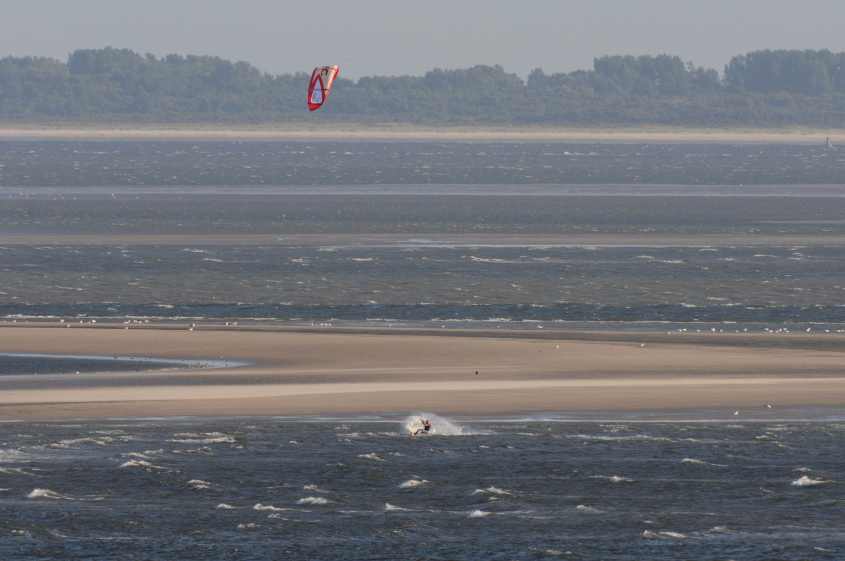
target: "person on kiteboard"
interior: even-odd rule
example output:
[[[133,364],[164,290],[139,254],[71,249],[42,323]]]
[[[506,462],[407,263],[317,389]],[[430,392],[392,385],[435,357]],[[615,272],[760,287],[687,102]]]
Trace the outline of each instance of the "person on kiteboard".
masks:
[[[422,419],[422,427],[415,430],[412,434],[412,436],[416,436],[422,433],[427,434],[431,431],[432,425],[430,419]]]

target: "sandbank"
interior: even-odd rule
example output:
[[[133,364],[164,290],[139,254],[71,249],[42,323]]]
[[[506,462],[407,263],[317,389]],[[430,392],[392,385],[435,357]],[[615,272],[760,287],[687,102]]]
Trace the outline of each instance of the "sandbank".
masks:
[[[397,414],[421,410],[463,415],[519,414],[536,412],[617,411],[720,408],[759,410],[769,402],[778,406],[840,406],[845,404],[845,337],[823,336],[827,344],[814,347],[811,337],[779,338],[776,344],[764,335],[709,337],[706,341],[635,334],[593,334],[590,341],[562,334],[544,333],[541,339],[475,332],[468,336],[415,333],[317,332],[278,331],[27,327],[0,327],[0,352],[146,356],[187,359],[223,359],[249,362],[246,367],[214,369],[185,369],[162,372],[0,377],[0,419],[38,420],[78,418],[172,416]]]
[[[645,126],[623,127],[588,127],[457,125],[426,126],[397,123],[334,123],[315,120],[311,122],[293,122],[261,125],[180,123],[165,124],[147,123],[0,123],[0,139],[13,140],[169,140],[196,141],[212,140],[342,141],[368,140],[375,141],[510,141],[651,143],[760,143],[823,144],[828,137],[835,143],[845,143],[845,130],[809,128],[712,128]]]

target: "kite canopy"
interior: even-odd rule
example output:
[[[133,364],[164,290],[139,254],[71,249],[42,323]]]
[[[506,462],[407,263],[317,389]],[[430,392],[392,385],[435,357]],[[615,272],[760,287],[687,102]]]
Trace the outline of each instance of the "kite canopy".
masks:
[[[335,79],[339,73],[339,68],[337,65],[318,67],[313,70],[309,83],[308,90],[308,107],[311,112],[321,108],[328,98]]]

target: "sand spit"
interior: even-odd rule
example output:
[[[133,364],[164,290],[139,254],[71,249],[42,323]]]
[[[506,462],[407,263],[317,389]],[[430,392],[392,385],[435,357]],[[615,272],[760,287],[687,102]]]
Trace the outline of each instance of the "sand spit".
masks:
[[[208,124],[96,124],[84,123],[22,124],[0,124],[0,139],[135,140],[277,140],[285,141],[346,140],[515,141],[618,142],[701,143],[823,143],[828,136],[835,143],[845,143],[845,130],[787,128],[714,128],[632,127],[601,127],[585,128],[565,127],[419,126],[403,124],[352,123],[332,124],[316,129],[305,124],[272,124],[251,126]]]
[[[766,337],[748,337],[744,344],[720,345],[716,334],[705,343],[653,340],[644,353],[638,342],[641,335],[616,333],[586,341],[561,333],[559,339],[488,337],[435,336],[423,334],[305,333],[290,331],[216,331],[30,328],[0,327],[0,352],[107,354],[155,355],[164,358],[218,358],[250,362],[249,366],[212,370],[180,369],[165,374],[136,372],[108,375],[58,375],[35,382],[25,375],[0,377],[0,419],[24,419],[188,415],[274,415],[396,413],[423,409],[450,414],[494,414],[578,410],[626,410],[700,408],[763,408],[767,402],[781,406],[840,405],[845,401],[845,374],[841,369],[845,341],[818,349],[800,347],[805,338],[796,335],[794,346],[768,347]]]

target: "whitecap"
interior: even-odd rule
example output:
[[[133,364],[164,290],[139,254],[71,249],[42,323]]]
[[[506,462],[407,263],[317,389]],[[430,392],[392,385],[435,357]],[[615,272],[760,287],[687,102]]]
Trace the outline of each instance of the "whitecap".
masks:
[[[605,512],[594,507],[589,506],[585,505],[576,505],[576,511],[588,514],[601,514]]]
[[[296,504],[303,505],[326,505],[333,502],[323,497],[317,497],[309,496],[299,499]]]
[[[513,496],[513,493],[509,491],[493,486],[483,489],[477,489],[471,494],[475,495],[480,494],[484,494],[500,496]]]
[[[257,503],[253,506],[253,510],[258,511],[269,511],[276,512],[289,511],[292,509],[276,507],[272,505],[265,505],[261,503]]]
[[[491,512],[479,510],[480,509],[478,509],[471,511],[468,515],[469,518],[481,518],[486,517],[492,514]]]
[[[424,485],[430,482],[427,480],[413,479],[409,479],[398,486],[399,488],[404,489],[415,488]]]
[[[63,440],[47,445],[51,448],[69,448],[77,445],[90,444],[101,446],[106,446],[111,444],[117,440],[124,442],[129,439],[125,437],[116,439],[108,436],[102,436],[100,437],[87,437]]]
[[[220,503],[214,508],[222,510],[232,510],[238,508],[236,507],[226,503]]]
[[[609,481],[613,483],[630,483],[634,481],[634,480],[626,477],[617,475],[607,476],[599,475],[601,476],[591,476],[590,479],[604,479]]]
[[[792,486],[801,487],[805,487],[818,486],[830,483],[832,482],[828,480],[816,479],[806,476],[801,476],[796,480],[791,483]]]
[[[229,443],[234,443],[236,442],[235,438],[230,435],[218,432],[211,432],[209,433],[178,433],[174,435],[174,438],[169,440],[169,442],[200,444]]]
[[[27,496],[28,499],[41,499],[81,501],[95,501],[102,500],[104,497],[96,496],[91,496],[77,497],[61,494],[52,490],[44,488],[34,488]]]
[[[133,458],[135,459],[148,461],[154,459],[146,453],[138,452],[131,452],[129,453],[121,454],[125,457]]]
[[[168,471],[168,468],[156,465],[144,460],[130,460],[120,465],[119,468],[123,469],[128,468],[140,468],[149,471]]]
[[[571,435],[566,435],[566,438],[593,441],[615,442],[638,441],[667,442],[673,442],[672,438],[660,436],[654,436],[643,434],[614,436],[604,435],[573,434]]]
[[[69,497],[60,494],[54,491],[48,489],[34,488],[27,496],[27,498],[32,499],[41,498],[54,499],[58,500],[63,499],[69,499]]]
[[[656,532],[649,530],[644,530],[641,535],[643,538],[650,539],[664,539],[668,538],[673,539],[684,539],[688,537],[685,534],[677,532],[669,531],[660,531]]]
[[[385,513],[386,512],[407,512],[410,510],[405,508],[394,505],[386,502],[384,506]]]
[[[175,454],[204,455],[209,456],[214,454],[213,450],[207,446],[203,446],[198,448],[182,449],[174,449],[170,451]]]
[[[385,461],[384,458],[373,452],[374,453],[360,454],[356,457],[366,459],[374,461],[383,462]]]
[[[697,459],[691,458],[685,458],[681,460],[681,464],[687,464],[707,466],[716,467],[729,467],[724,464],[720,464],[712,463]]]
[[[323,489],[322,489],[316,485],[312,484],[308,484],[303,486],[303,490],[312,492],[323,493],[328,493],[328,491]]]
[[[211,488],[211,483],[207,481],[203,480],[195,479],[187,481],[187,485],[195,489],[199,490],[203,490]]]

